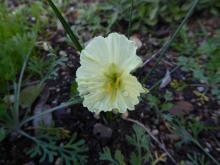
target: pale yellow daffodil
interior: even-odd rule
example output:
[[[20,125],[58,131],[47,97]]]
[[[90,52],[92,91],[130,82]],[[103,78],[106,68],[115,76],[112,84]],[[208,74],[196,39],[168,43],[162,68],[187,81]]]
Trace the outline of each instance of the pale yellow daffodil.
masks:
[[[80,94],[84,99],[83,101],[83,105],[88,108],[89,111],[93,112],[98,113],[102,111],[109,111],[116,110],[122,114],[128,110],[133,110],[136,108],[134,106],[139,103],[138,97],[140,96],[140,93],[144,93],[145,91],[141,84],[140,84],[135,76],[131,75],[131,72],[142,64],[141,58],[136,55],[136,48],[135,43],[129,40],[123,35],[116,33],[110,33],[106,38],[99,36],[92,39],[81,53],[80,60],[81,65],[78,69],[76,73],[76,80],[78,84],[78,90]]]

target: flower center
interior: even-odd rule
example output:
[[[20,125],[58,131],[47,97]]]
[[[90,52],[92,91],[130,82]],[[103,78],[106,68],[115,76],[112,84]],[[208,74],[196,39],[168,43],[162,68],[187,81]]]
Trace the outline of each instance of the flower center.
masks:
[[[118,67],[114,64],[111,64],[108,68],[104,75],[105,75],[106,80],[105,83],[104,87],[108,94],[110,94],[113,101],[116,98],[117,92],[121,89],[122,85],[122,73]]]

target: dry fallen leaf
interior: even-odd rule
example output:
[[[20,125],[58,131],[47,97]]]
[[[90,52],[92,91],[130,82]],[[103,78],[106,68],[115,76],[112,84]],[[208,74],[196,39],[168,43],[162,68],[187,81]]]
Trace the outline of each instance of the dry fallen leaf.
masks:
[[[181,116],[185,115],[191,112],[192,110],[193,112],[193,106],[190,102],[184,101],[180,101],[176,103],[175,104],[171,110],[170,109],[170,113],[174,115]]]
[[[163,88],[167,86],[171,81],[171,75],[169,70],[167,69],[166,73],[163,79],[162,80],[161,85],[160,83],[160,88]]]

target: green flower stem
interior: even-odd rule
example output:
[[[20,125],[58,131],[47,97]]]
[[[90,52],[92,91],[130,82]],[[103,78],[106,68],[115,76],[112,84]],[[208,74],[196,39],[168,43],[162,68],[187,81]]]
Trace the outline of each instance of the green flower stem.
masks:
[[[62,24],[66,32],[69,36],[73,43],[76,49],[77,49],[80,53],[83,48],[79,41],[78,37],[75,35],[73,31],[72,31],[70,26],[62,15],[61,13],[53,2],[52,0],[47,0],[49,4],[58,18]]]
[[[75,100],[68,102],[65,103],[50,109],[46,110],[41,113],[35,115],[23,120],[19,125],[20,128],[26,123],[30,121],[40,117],[46,114],[51,113],[57,110],[59,110],[63,108],[65,108],[72,105],[79,103],[83,100],[81,99],[75,99]]]
[[[187,13],[185,17],[174,33],[170,38],[163,46],[156,54],[155,56],[159,55],[159,56],[155,64],[144,79],[145,80],[147,80],[151,74],[153,72],[160,62],[165,55],[165,54],[170,46],[171,46],[172,42],[173,42],[177,35],[180,31],[184,25],[185,25],[189,18],[192,14],[195,8],[199,2],[201,0],[194,0],[194,1],[191,7]],[[142,67],[146,65],[147,63],[148,62],[143,62],[145,63],[142,66]],[[149,63],[149,60],[147,60],[148,61]]]

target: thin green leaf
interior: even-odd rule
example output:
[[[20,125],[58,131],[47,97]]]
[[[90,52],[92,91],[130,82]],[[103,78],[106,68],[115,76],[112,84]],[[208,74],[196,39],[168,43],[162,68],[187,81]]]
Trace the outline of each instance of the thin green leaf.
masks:
[[[79,39],[78,38],[71,29],[71,27],[70,26],[62,15],[61,13],[53,2],[52,0],[48,0],[48,2],[51,7],[58,18],[62,24],[66,32],[69,36],[73,43],[76,49],[77,49],[80,53],[83,48],[79,42]]]
[[[155,64],[144,79],[143,82],[148,79],[151,74],[155,69],[158,65],[164,56],[168,49],[170,47],[174,40],[177,36],[177,35],[181,30],[188,20],[192,14],[195,8],[199,2],[201,0],[194,0],[191,7],[187,13],[185,17],[174,33],[170,38],[163,46],[159,51],[157,54],[159,55],[159,56]],[[146,63],[144,63],[143,65],[144,67]]]
[[[130,37],[131,29],[132,20],[133,8],[134,5],[133,0],[131,0],[130,14],[129,18],[129,22],[128,33],[128,37]]]

